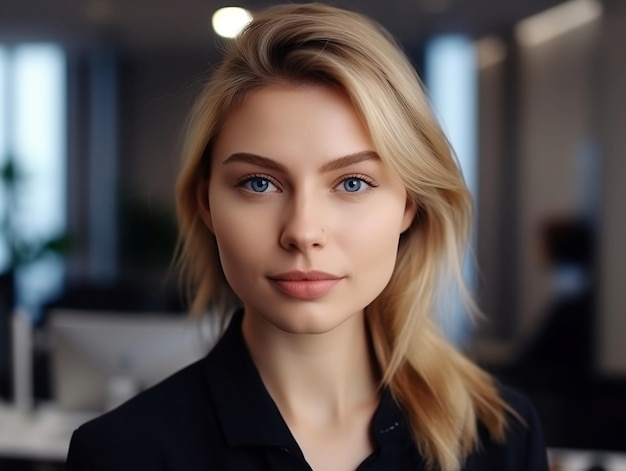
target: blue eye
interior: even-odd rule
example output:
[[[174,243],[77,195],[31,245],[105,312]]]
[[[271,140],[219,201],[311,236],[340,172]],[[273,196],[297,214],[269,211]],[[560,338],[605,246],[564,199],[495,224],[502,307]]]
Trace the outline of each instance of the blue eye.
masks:
[[[272,188],[270,187],[275,187],[273,183],[269,179],[261,177],[252,177],[242,182],[242,186],[246,189],[255,193],[262,193],[266,192]]]
[[[266,191],[269,186],[269,182],[267,180],[263,179],[254,179],[249,182],[250,184],[251,189],[256,192],[262,192]]]
[[[352,177],[346,179],[342,182],[343,188],[346,192],[350,192],[352,193],[361,191],[364,187],[364,181],[359,178]]]

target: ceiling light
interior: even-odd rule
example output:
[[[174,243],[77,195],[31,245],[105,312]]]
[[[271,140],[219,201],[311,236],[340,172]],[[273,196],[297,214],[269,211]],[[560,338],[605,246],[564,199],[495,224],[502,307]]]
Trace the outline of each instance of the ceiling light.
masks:
[[[212,20],[212,25],[215,32],[220,36],[227,38],[233,38],[239,35],[244,28],[252,19],[252,15],[248,10],[238,7],[226,7],[217,10],[213,15]]]
[[[519,22],[515,29],[515,33],[519,43],[525,46],[535,46],[555,38],[570,31],[593,21],[601,17],[602,13],[602,5],[600,0],[571,0],[528,18]]]

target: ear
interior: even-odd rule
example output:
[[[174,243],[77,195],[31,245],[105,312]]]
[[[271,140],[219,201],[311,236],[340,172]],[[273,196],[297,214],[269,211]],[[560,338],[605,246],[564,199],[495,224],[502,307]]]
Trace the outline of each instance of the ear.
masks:
[[[204,179],[206,180],[201,181],[196,190],[196,195],[198,207],[199,215],[202,220],[208,229],[213,233],[213,226],[209,202],[209,189],[208,180]]]
[[[404,213],[402,221],[401,229],[401,233],[404,233],[411,225],[416,215],[417,211],[417,206],[407,195]]]

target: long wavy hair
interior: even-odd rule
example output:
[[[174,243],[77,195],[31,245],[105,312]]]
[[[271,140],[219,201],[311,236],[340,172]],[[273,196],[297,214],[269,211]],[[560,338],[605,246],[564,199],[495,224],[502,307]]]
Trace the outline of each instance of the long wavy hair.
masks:
[[[466,457],[479,445],[478,424],[483,423],[494,440],[503,440],[506,432],[506,406],[491,377],[467,359],[444,338],[435,320],[437,295],[442,285],[453,281],[465,295],[461,270],[471,219],[471,198],[448,142],[433,115],[419,78],[409,61],[388,33],[376,23],[359,14],[320,4],[275,6],[259,13],[238,38],[226,44],[223,59],[200,94],[190,118],[184,150],[184,163],[177,185],[177,206],[181,233],[178,261],[190,292],[192,310],[198,312],[211,308],[226,315],[240,304],[227,282],[221,267],[215,238],[200,218],[200,193],[209,176],[212,147],[229,113],[252,91],[276,83],[321,84],[337,87],[346,93],[367,129],[380,158],[400,176],[417,211],[411,226],[401,237],[396,265],[390,281],[382,292],[364,311],[383,386],[389,389],[408,417],[416,445],[430,468],[451,471],[459,470]]]

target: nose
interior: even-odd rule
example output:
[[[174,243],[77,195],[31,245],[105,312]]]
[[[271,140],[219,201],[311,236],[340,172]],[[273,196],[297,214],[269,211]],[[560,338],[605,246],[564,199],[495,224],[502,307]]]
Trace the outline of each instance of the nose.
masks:
[[[285,249],[291,251],[307,252],[313,249],[319,249],[325,247],[328,241],[328,234],[324,227],[326,212],[324,208],[323,203],[312,195],[301,195],[294,196],[288,204],[288,208],[285,212],[285,217],[280,236],[280,245]]]

